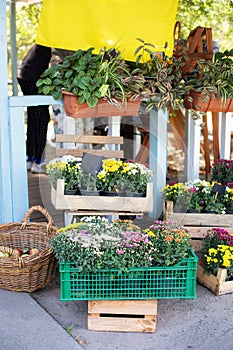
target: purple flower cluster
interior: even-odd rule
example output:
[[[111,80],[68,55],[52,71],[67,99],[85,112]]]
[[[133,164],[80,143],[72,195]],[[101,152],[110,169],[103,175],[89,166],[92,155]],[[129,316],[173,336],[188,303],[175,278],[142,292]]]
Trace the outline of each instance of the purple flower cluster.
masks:
[[[226,230],[222,228],[213,228],[211,231],[211,233],[215,235],[215,237],[221,239],[225,241],[227,245],[232,246],[233,246],[233,236]]]
[[[132,247],[131,253],[135,252],[135,248],[136,249],[142,250],[145,246],[146,245],[150,244],[148,243],[150,242],[147,234],[141,232],[129,231],[124,231],[126,232],[121,232],[121,235],[120,235],[122,239],[119,245],[120,245],[119,249],[117,250],[117,254],[122,255],[120,254],[124,254],[125,251],[125,247],[127,249],[131,249]]]

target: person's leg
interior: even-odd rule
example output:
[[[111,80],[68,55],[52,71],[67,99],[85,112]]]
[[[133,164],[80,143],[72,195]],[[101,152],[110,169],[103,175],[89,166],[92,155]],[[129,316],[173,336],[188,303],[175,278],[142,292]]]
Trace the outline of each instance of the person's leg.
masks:
[[[27,108],[27,137],[26,148],[29,161],[33,158],[37,164],[40,164],[42,159],[43,154],[46,143],[47,133],[47,129],[50,118],[49,110],[48,106],[33,106]],[[27,81],[20,79],[18,79],[19,84],[24,95],[38,95],[38,89],[35,81]],[[35,166],[34,169],[32,167],[32,171],[39,172]]]
[[[47,134],[48,124],[50,119],[50,115],[48,106],[36,106],[33,111],[33,125],[35,138],[33,143],[34,149],[35,163],[40,164],[43,158],[43,154],[46,144]]]
[[[26,144],[27,164],[27,169],[30,170],[34,159],[33,142],[34,137],[33,132],[33,111],[34,107],[33,106],[31,107],[27,107],[27,123],[26,140]],[[36,95],[37,93],[37,89],[34,81],[29,81],[18,78],[18,82],[21,88],[23,95]]]

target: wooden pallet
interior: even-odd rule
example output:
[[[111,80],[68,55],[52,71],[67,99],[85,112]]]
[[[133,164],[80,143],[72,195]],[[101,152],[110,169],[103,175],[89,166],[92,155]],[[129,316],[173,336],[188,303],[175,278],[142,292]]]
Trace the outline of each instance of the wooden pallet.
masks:
[[[201,284],[206,287],[210,290],[216,295],[221,295],[231,293],[233,292],[233,281],[226,281],[227,274],[227,270],[219,268],[218,271],[217,276],[211,275],[204,273],[204,269],[199,263],[197,271],[197,281]]]
[[[101,331],[135,332],[151,333],[156,331],[157,300],[96,300],[94,301],[88,301],[88,317],[87,322],[88,330]]]

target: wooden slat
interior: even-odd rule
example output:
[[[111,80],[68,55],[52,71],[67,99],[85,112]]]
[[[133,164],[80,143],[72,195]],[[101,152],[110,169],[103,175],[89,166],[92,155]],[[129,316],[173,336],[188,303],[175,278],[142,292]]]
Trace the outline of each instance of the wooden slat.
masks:
[[[88,312],[91,313],[117,314],[146,315],[157,315],[157,301],[155,300],[137,300],[139,301],[131,300],[95,300],[91,301],[88,301]]]
[[[194,32],[189,33],[192,34],[191,37],[189,37],[187,41],[188,41],[189,45],[189,52],[191,53],[195,52],[196,48],[198,47],[198,43],[202,40],[202,35],[204,28],[202,27],[197,27],[194,31]]]
[[[143,318],[132,318],[122,317],[118,318],[112,317],[93,317],[88,314],[88,330],[101,331],[106,331],[110,332],[114,331],[119,332],[132,332],[151,333],[155,332],[156,328],[156,316],[153,317],[153,319]]]
[[[123,137],[119,136],[113,136],[85,135],[73,135],[61,134],[57,134],[56,137],[56,142],[71,143],[91,144],[123,144]]]
[[[196,226],[221,227],[233,227],[233,215],[229,214],[207,214],[177,213],[167,214],[166,220],[175,221],[173,222],[178,222],[185,226]]]
[[[70,155],[77,157],[81,157],[83,156],[83,152],[88,153],[94,154],[96,155],[103,156],[106,158],[123,158],[124,156],[124,151],[122,150],[110,150],[90,149],[84,149],[74,148],[70,149],[66,148],[56,148],[56,156],[64,156],[69,154]]]

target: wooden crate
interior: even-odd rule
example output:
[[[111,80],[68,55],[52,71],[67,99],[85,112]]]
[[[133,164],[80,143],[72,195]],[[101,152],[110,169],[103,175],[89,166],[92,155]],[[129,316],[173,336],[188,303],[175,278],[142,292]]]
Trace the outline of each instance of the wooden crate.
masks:
[[[151,333],[156,331],[157,300],[96,300],[94,301],[88,301],[88,318],[87,322],[88,330],[101,331],[135,332]]]
[[[52,186],[51,199],[52,203],[57,210],[73,210],[77,211],[82,210],[102,211],[127,212],[141,213],[144,212],[153,212],[153,184],[148,182],[147,187],[147,192],[146,197],[122,197],[118,196],[114,197],[96,196],[64,195],[64,180],[58,179],[57,182],[57,191]]]
[[[167,221],[177,222],[181,224],[185,227],[190,231],[191,238],[191,242],[195,252],[199,251],[202,240],[207,234],[209,230],[215,227],[221,227],[233,232],[233,214],[213,214],[191,213],[177,213],[173,212],[173,202],[168,201],[164,205],[164,220]]]
[[[231,293],[233,292],[233,281],[226,281],[227,274],[227,270],[219,268],[218,271],[217,276],[211,275],[204,273],[204,269],[199,263],[197,271],[197,281],[201,284],[206,287],[210,290],[216,295],[221,295]]]

